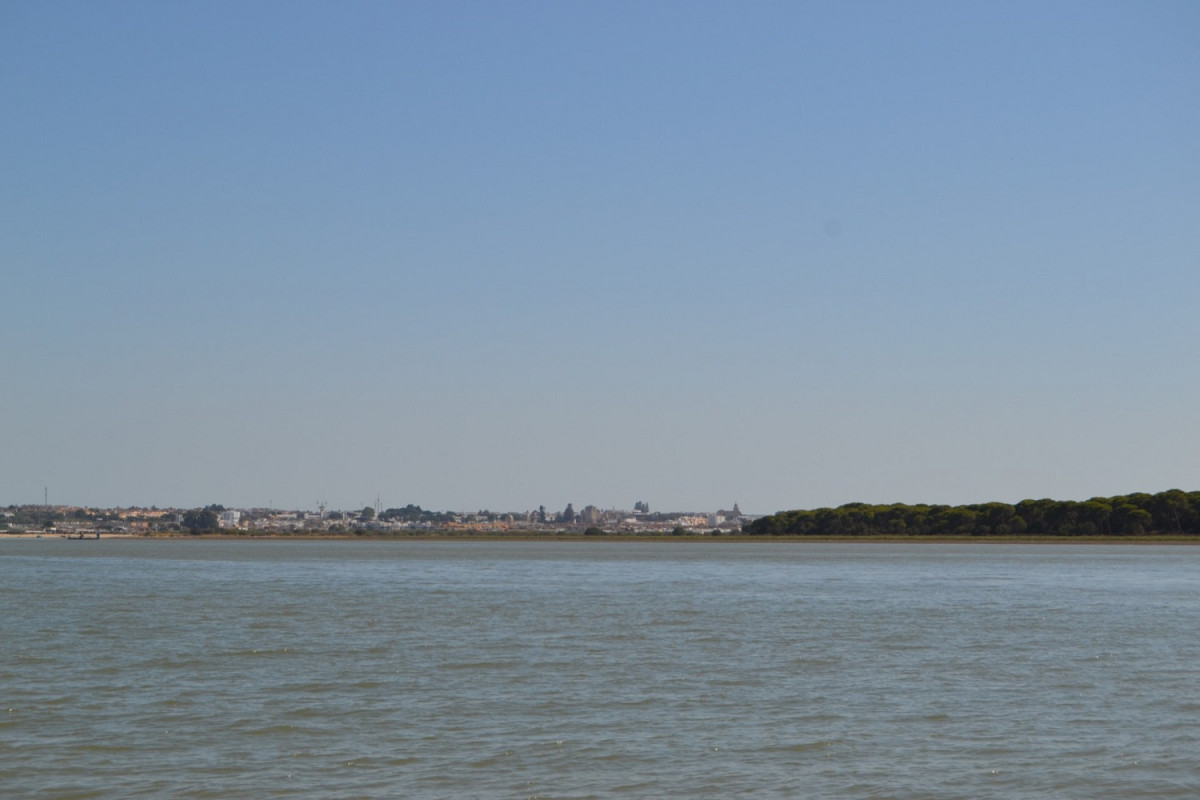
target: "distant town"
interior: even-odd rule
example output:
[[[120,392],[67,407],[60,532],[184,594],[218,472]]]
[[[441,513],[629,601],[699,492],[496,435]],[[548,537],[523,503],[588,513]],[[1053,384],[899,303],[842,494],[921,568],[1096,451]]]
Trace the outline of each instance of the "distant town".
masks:
[[[318,502],[316,510],[285,510],[274,508],[230,508],[217,504],[188,509],[150,507],[102,508],[44,503],[0,507],[0,535],[60,536],[66,538],[100,538],[105,535],[138,536],[232,535],[315,536],[319,537],[451,535],[514,536],[581,535],[716,536],[743,533],[751,536],[928,538],[1029,537],[1175,537],[1195,541],[1200,535],[1200,492],[1171,489],[1153,494],[1138,492],[1083,501],[1042,499],[960,505],[849,502],[835,508],[798,509],[764,516],[743,515],[736,501],[731,508],[708,512],[656,512],[644,501],[635,502],[632,510],[586,506],[577,511],[572,503],[560,510],[538,509],[516,512],[426,510],[417,505],[384,508],[381,502],[355,510],[332,510]]]
[[[97,538],[103,535],[168,535],[172,534],[259,533],[286,535],[396,535],[430,533],[487,533],[508,534],[525,532],[598,534],[731,534],[758,517],[743,515],[737,505],[712,512],[653,512],[645,501],[637,501],[632,510],[603,509],[590,504],[577,511],[572,504],[554,512],[543,507],[524,512],[460,511],[430,511],[417,505],[383,508],[380,503],[355,510],[331,510],[320,504],[316,510],[285,510],[270,508],[228,508],[220,504],[190,509],[149,507],[102,508],[68,505],[12,505],[0,509],[0,533],[15,534],[55,535],[70,538]]]

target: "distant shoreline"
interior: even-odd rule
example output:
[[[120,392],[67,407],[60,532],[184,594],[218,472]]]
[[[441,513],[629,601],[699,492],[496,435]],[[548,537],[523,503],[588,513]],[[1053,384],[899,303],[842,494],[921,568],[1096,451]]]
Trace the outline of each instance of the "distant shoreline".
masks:
[[[1200,545],[1200,535],[1158,534],[1093,536],[1017,535],[993,536],[973,536],[867,535],[861,536],[817,535],[687,534],[620,534],[588,535],[581,533],[534,532],[490,533],[448,533],[444,532],[364,535],[316,533],[312,534],[294,534],[248,531],[243,533],[208,533],[195,535],[183,533],[102,533],[100,539],[121,539],[167,541],[335,541],[360,542],[435,541],[478,542],[552,542],[665,543],[777,543],[790,544],[815,543],[978,544],[982,545],[1013,544],[1160,545]],[[59,539],[74,541],[97,541],[94,537],[79,538],[55,533],[28,533],[0,532],[0,540]]]

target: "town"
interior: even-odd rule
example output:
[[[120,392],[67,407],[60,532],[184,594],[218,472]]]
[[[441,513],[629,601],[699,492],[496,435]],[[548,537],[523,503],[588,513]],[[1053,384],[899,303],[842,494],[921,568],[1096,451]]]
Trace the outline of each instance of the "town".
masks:
[[[149,507],[102,508],[68,505],[11,505],[0,509],[0,534],[48,535],[69,538],[98,538],[103,535],[238,534],[318,535],[409,535],[447,533],[466,534],[572,533],[593,535],[612,534],[734,534],[758,517],[743,514],[735,502],[731,509],[712,512],[652,512],[647,502],[637,501],[632,510],[602,509],[590,504],[577,512],[569,502],[562,511],[549,511],[543,506],[528,512],[494,512],[487,510],[472,512],[432,511],[413,505],[384,508],[379,503],[350,511],[329,509],[322,503],[314,510],[284,510],[272,508],[233,509],[216,503],[202,508],[185,509]]]

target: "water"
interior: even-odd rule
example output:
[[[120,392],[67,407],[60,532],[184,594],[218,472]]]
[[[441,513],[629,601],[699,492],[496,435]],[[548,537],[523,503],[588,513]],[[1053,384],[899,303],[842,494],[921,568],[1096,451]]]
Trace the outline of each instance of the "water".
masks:
[[[0,540],[0,796],[18,798],[945,798],[1194,798],[1200,787],[1200,547],[665,543],[259,542]]]

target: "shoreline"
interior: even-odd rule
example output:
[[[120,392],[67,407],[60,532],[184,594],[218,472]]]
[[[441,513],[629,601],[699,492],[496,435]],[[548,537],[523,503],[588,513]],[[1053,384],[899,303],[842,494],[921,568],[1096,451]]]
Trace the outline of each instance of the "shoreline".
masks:
[[[0,532],[0,540],[54,539],[72,541],[95,541],[109,539],[171,541],[321,541],[370,542],[423,541],[496,542],[613,542],[629,544],[646,543],[780,543],[784,544],[823,543],[873,544],[878,543],[911,544],[977,544],[982,545],[1015,544],[1144,545],[1200,545],[1200,536],[1181,534],[1147,534],[1135,536],[1062,536],[1040,535],[984,536],[866,536],[816,535],[806,536],[734,534],[705,534],[665,535],[623,534],[586,535],[582,533],[534,532],[516,533],[432,533],[367,535],[314,533],[293,534],[248,531],[243,533],[207,533],[203,534],[169,533],[103,533],[99,538],[91,537],[79,538],[57,533]]]

